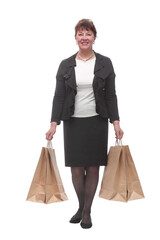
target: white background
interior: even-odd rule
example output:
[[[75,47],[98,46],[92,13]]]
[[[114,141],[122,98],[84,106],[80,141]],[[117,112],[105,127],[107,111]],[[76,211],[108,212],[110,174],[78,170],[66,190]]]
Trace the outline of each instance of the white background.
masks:
[[[159,13],[158,0],[101,0],[97,1],[89,0],[67,0],[52,1],[20,0],[8,1],[1,0],[0,5],[0,111],[1,118],[0,131],[1,148],[0,155],[0,199],[1,239],[6,240],[14,238],[18,240],[39,239],[108,239],[112,240],[121,239],[160,239],[158,218],[160,211],[159,203],[160,199],[159,150],[159,84],[160,76],[159,69],[160,51],[159,44],[160,40],[159,29],[160,17]],[[100,179],[93,205],[92,212],[93,228],[85,230],[78,225],[73,225],[68,222],[77,209],[78,204],[71,180],[70,169],[64,167],[63,130],[63,122],[58,127],[52,143],[56,152],[57,162],[67,195],[70,200],[47,205],[25,201],[40,154],[42,146],[46,146],[45,132],[49,131],[52,102],[55,86],[55,78],[58,66],[61,60],[70,56],[78,51],[74,36],[74,27],[81,18],[88,18],[92,19],[97,29],[98,37],[95,42],[94,50],[111,58],[116,74],[116,87],[120,117],[120,125],[124,132],[123,145],[129,145],[146,199],[137,200],[124,203],[105,200],[98,197],[103,169],[102,167],[100,173]],[[109,147],[115,144],[115,136],[112,124],[109,124]]]

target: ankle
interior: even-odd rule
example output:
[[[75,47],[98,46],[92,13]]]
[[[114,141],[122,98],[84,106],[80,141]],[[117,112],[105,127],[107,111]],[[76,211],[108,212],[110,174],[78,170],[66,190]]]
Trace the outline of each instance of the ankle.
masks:
[[[86,210],[84,208],[83,212],[83,215],[90,215],[91,214],[91,210]]]
[[[82,216],[83,210],[80,209],[79,208],[75,214],[75,216]]]
[[[84,208],[83,207],[79,207],[78,210],[78,212],[82,213]]]

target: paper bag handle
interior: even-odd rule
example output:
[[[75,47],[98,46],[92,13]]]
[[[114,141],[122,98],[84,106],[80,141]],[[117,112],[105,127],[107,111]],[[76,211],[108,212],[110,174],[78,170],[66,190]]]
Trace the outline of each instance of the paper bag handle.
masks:
[[[47,144],[47,148],[53,148],[51,140],[48,140]]]
[[[122,139],[116,139],[115,146],[122,146]]]

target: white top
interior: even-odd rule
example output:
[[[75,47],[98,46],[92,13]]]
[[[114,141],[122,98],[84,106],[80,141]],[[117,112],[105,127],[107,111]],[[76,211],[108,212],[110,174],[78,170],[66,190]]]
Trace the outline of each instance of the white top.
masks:
[[[95,98],[92,85],[94,76],[94,69],[96,57],[92,59],[85,62],[81,60],[77,60],[76,58],[76,65],[75,69],[77,88],[77,93],[75,97],[75,107],[74,114],[71,116],[74,117],[88,117],[98,115],[100,114],[96,113],[95,106],[96,108]]]

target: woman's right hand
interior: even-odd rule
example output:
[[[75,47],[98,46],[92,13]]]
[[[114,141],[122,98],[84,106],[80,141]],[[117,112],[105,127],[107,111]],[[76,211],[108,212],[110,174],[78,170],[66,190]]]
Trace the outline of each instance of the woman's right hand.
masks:
[[[57,123],[56,122],[52,122],[51,125],[51,126],[47,133],[46,134],[46,139],[48,140],[52,140],[53,138],[53,136],[56,132]]]

